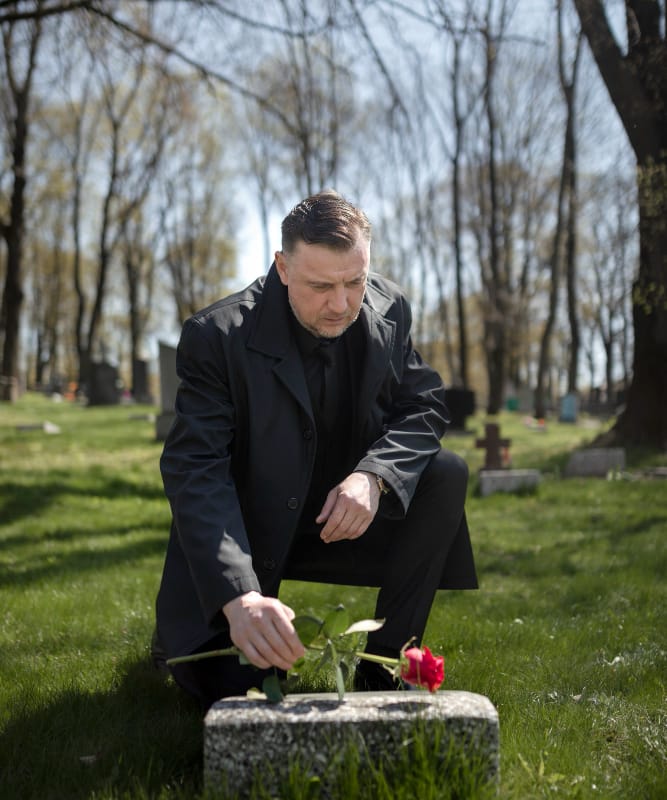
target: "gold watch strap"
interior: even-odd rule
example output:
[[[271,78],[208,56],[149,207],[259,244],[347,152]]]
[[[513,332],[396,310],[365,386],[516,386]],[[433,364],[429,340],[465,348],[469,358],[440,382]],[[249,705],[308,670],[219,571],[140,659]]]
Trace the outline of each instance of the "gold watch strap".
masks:
[[[382,495],[386,495],[390,492],[390,488],[385,482],[381,476],[376,474],[375,476],[377,485],[379,490]]]

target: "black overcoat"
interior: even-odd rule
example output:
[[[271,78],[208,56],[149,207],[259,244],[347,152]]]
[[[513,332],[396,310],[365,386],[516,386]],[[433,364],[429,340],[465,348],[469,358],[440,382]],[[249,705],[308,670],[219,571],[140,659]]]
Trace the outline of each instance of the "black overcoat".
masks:
[[[293,337],[286,291],[273,265],[268,274],[246,288],[197,313],[184,324],[177,352],[177,370],[180,380],[176,403],[176,419],[166,440],[160,464],[173,519],[157,604],[157,632],[169,657],[184,654],[203,644],[226,625],[220,607],[238,595],[253,590],[272,593],[279,583],[311,479],[317,444],[317,433],[300,355]],[[424,467],[438,450],[448,421],[441,378],[414,351],[410,336],[411,314],[409,304],[396,285],[371,273],[357,323],[363,329],[365,361],[358,393],[358,427],[352,434],[358,457],[356,468],[380,474],[393,490],[397,513],[405,514]],[[452,548],[467,563],[457,565],[453,573],[475,575],[467,529],[464,542],[455,542]],[[447,568],[440,587],[448,588]]]

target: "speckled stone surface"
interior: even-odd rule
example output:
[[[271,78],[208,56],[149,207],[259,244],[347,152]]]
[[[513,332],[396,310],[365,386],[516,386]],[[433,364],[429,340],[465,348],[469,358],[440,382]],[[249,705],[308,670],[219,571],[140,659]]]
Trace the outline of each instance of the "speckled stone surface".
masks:
[[[539,470],[529,469],[516,470],[509,469],[505,470],[482,470],[479,474],[480,495],[484,497],[497,492],[506,492],[510,493],[525,490],[535,489],[539,484],[541,476]]]
[[[417,726],[428,731],[429,725],[444,732],[439,741],[444,758],[454,745],[465,757],[479,760],[490,781],[498,778],[499,728],[497,711],[488,698],[478,694],[459,691],[441,691],[433,694],[423,691],[406,692],[348,692],[341,703],[336,694],[290,694],[279,704],[244,698],[227,698],[213,705],[204,719],[204,776],[207,785],[214,786],[224,782],[229,789],[243,795],[258,774],[268,791],[276,791],[292,766],[297,764],[322,781],[324,787],[337,758],[350,743],[359,748],[360,755],[375,762],[399,753]]]

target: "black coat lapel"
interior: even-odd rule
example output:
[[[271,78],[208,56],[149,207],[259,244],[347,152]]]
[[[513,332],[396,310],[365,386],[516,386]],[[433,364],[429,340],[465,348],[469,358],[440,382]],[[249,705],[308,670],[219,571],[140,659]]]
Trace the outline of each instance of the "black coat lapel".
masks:
[[[312,419],[313,414],[302,363],[291,329],[290,313],[286,287],[281,282],[274,263],[268,273],[259,302],[256,319],[248,340],[248,347],[275,360],[273,371],[277,377],[297,400]]]
[[[248,348],[275,359],[274,372],[278,378],[293,395],[312,419],[313,414],[302,363],[291,329],[290,313],[286,287],[281,283],[274,263],[268,272],[258,305],[256,320],[248,339]],[[359,391],[357,407],[360,421],[365,418],[389,369],[395,346],[395,323],[383,316],[383,304],[387,299],[369,286],[356,324],[361,325],[365,342],[365,363],[360,375]]]
[[[358,407],[359,419],[364,421],[370,408],[374,406],[378,392],[390,366],[390,362],[395,344],[395,324],[381,316],[370,303],[364,302],[357,324],[362,324],[366,345],[365,349],[366,357],[364,368],[361,373],[361,382],[359,388]]]

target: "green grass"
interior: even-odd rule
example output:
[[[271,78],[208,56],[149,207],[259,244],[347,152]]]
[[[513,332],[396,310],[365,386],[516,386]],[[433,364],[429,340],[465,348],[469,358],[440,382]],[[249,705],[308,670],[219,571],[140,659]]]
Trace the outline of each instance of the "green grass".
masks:
[[[169,522],[157,467],[160,452],[150,420],[130,418],[151,408],[82,408],[27,394],[18,404],[0,409],[0,798],[202,798],[207,796],[201,785],[201,716],[176,687],[159,679],[148,663],[148,643]],[[483,457],[472,435],[451,436],[447,445],[467,457],[472,476],[468,510],[481,584],[480,591],[439,593],[431,617],[425,642],[446,656],[447,688],[485,693],[498,708],[501,727],[501,777],[498,795],[503,798],[664,798],[667,794],[667,546],[667,483],[639,476],[643,468],[667,464],[666,454],[630,452],[628,473],[617,480],[564,480],[559,477],[569,452],[601,430],[590,419],[577,426],[549,422],[545,432],[530,430],[518,415],[500,415],[501,433],[511,438],[513,464],[542,469],[544,479],[534,495],[477,497],[474,477]],[[419,740],[405,762],[365,770],[351,751],[342,762],[337,784],[340,798],[484,797],[470,770],[441,772],[428,741]],[[341,601],[358,617],[373,615],[374,591],[289,582],[281,596],[300,613],[323,611]],[[295,768],[281,798],[318,798],[318,787]],[[16,428],[48,419],[62,428],[58,436]],[[305,688],[331,691],[334,681],[311,675]],[[468,425],[481,437],[484,419],[479,416]]]

